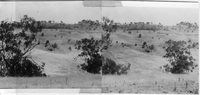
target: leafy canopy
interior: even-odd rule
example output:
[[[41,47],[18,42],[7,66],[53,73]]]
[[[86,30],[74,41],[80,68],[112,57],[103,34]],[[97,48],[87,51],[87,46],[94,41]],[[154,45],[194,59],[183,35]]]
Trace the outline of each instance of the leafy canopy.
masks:
[[[198,66],[194,64],[194,59],[191,54],[189,49],[187,47],[187,43],[184,41],[177,41],[169,40],[165,42],[167,44],[166,53],[163,57],[168,59],[168,60],[170,63],[170,65],[168,64],[164,66],[166,69],[166,71],[169,71],[173,73],[183,73],[187,71],[191,71],[196,67]]]
[[[15,31],[15,24],[7,22],[1,21],[0,26],[0,76],[44,76],[43,70],[44,64],[43,65],[39,65],[32,60],[30,53],[30,51],[36,47],[39,43],[39,42],[36,38],[37,33],[42,31],[42,28],[40,22],[32,18],[25,15],[20,21],[17,26],[21,28],[21,31]]]

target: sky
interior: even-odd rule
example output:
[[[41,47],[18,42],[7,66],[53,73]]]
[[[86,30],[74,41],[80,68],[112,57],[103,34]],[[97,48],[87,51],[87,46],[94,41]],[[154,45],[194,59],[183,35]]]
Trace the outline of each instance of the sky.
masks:
[[[102,16],[105,16],[109,18],[115,20],[113,21],[122,23],[127,22],[152,22],[157,24],[159,22],[165,25],[174,25],[182,21],[194,22],[198,23],[199,19],[199,8],[192,8],[194,7],[186,8],[182,7],[178,8],[170,7],[146,7],[138,6],[140,7],[135,6],[131,7],[102,7],[104,8],[96,7],[84,7],[82,1],[54,1],[48,2],[46,1],[34,2],[28,1],[30,2],[0,2],[0,20],[11,20],[9,19],[15,20],[19,20],[22,16],[26,14],[27,15],[33,17],[37,20],[53,20],[57,22],[64,21],[62,22],[69,23],[75,23],[84,19],[99,20],[101,20]]]

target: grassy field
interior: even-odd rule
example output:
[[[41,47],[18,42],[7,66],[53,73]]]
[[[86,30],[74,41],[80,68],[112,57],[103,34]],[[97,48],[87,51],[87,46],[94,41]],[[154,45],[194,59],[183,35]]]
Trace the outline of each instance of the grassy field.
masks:
[[[82,75],[83,76],[78,75],[80,76],[69,76],[65,77],[60,76],[44,77],[12,77],[0,78],[0,89],[38,89],[45,88],[58,89],[75,88],[100,88],[101,86],[101,77],[97,76],[88,76],[86,77]],[[82,78],[79,78],[80,77]]]
[[[44,36],[39,35],[38,37],[41,41],[41,44],[37,48],[32,51],[32,55],[34,60],[39,63],[45,63],[45,72],[49,77],[19,78],[11,78],[13,77],[0,78],[0,88],[80,88],[78,87],[85,88],[91,87],[96,88],[102,87],[102,92],[107,93],[198,93],[199,86],[198,77],[199,75],[197,67],[193,72],[184,74],[173,74],[165,72],[159,67],[169,63],[167,60],[162,57],[165,53],[163,48],[164,42],[170,39],[177,40],[183,40],[187,41],[190,39],[194,42],[198,42],[198,31],[193,33],[172,31],[160,31],[134,30],[129,32],[122,32],[122,30],[118,30],[117,32],[111,34],[112,43],[112,47],[108,50],[110,52],[105,52],[104,55],[109,57],[116,61],[116,63],[124,64],[129,63],[131,64],[131,69],[127,75],[105,75],[105,76],[90,74],[81,70],[77,69],[77,65],[84,62],[76,56],[81,52],[74,48],[75,41],[87,37],[101,38],[102,30],[97,30],[93,32],[89,31],[88,32],[84,32],[80,30],[54,29],[43,29]],[[54,50],[50,51],[43,46],[48,39],[52,43],[57,43],[58,47]],[[143,42],[147,42],[147,44],[156,46],[152,52],[148,53],[141,49]],[[192,54],[195,59],[195,63],[199,64],[199,59],[198,49],[191,49]],[[141,34],[141,38],[138,38],[139,34]],[[73,50],[68,50],[70,46]],[[123,47],[122,43],[127,44]]]

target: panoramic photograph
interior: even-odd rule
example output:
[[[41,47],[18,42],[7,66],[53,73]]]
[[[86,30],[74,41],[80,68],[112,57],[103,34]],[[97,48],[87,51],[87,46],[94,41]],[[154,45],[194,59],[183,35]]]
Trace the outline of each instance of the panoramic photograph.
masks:
[[[152,94],[199,94],[199,8],[193,7],[188,8],[186,7],[177,8],[173,7],[143,7],[139,6],[127,7],[86,6],[88,5],[82,1],[54,1],[50,2],[46,1],[41,2],[37,1],[32,1],[28,2],[22,1],[16,2],[0,2],[0,85],[0,89],[96,89],[95,91],[85,90],[80,90],[80,92],[85,93],[93,92],[98,93],[113,93]]]

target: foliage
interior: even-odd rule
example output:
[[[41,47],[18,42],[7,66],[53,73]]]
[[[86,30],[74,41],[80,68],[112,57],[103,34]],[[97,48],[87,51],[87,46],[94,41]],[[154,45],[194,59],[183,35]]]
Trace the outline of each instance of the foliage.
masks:
[[[108,58],[104,58],[105,63],[102,69],[103,69],[102,72],[102,73],[106,75],[107,74],[116,74],[120,75],[123,74],[127,74],[128,70],[130,70],[130,68],[131,64],[129,62],[127,66],[120,64],[116,64],[115,61],[112,60]]]
[[[193,48],[196,49],[194,48],[198,49],[199,47],[199,43],[197,42],[193,42],[190,40],[188,40],[188,44],[187,48],[191,49]]]
[[[191,31],[192,32],[199,29],[199,27],[197,23],[195,22],[196,23],[184,22],[183,21],[181,22],[177,24],[176,23],[176,28],[174,29],[178,28],[176,29],[186,31],[187,29],[187,32]]]
[[[148,53],[154,50],[154,45],[149,45],[151,46],[147,45],[146,44],[145,51],[146,52]]]
[[[57,48],[58,48],[58,47],[57,43],[53,43],[55,44],[52,44],[52,48],[55,48],[53,49]]]
[[[116,22],[115,24],[114,21],[109,19],[110,18],[104,17],[101,19],[103,20],[102,29],[106,32],[113,33],[111,32],[116,32],[117,28]]]
[[[149,48],[150,50],[154,50],[155,46],[154,48],[154,45],[150,45]]]
[[[44,35],[44,33],[41,33],[42,38]]]
[[[196,67],[198,66],[193,63],[194,59],[191,54],[189,50],[186,45],[187,43],[184,41],[177,41],[169,40],[165,42],[167,44],[166,53],[163,57],[166,58],[168,58],[168,61],[171,63],[164,66],[166,70],[171,72],[174,73],[183,73],[187,71],[191,71]]]
[[[134,45],[137,46],[137,44]]]
[[[75,48],[83,51],[77,56],[83,57],[85,61],[86,62],[78,66],[80,67],[80,68],[90,73],[96,73],[98,74],[102,72],[104,74],[113,74],[113,72],[125,73],[128,70],[122,65],[116,65],[114,61],[110,61],[107,63],[108,62],[103,62],[104,57],[101,55],[103,51],[107,50],[108,49],[112,42],[110,38],[111,33],[116,31],[116,26],[112,20],[107,19],[109,18],[103,17],[103,23],[102,28],[105,32],[102,36],[102,38],[98,40],[99,39],[94,39],[93,37],[89,38],[86,38],[76,41]],[[112,67],[113,66],[115,67]],[[115,69],[116,68],[118,69]]]
[[[155,45],[148,45],[147,42],[143,42],[142,47],[145,51],[146,52],[148,53],[152,51],[152,49],[153,51],[155,47],[153,46]]]
[[[138,38],[141,38],[142,36],[143,35],[139,34]]]
[[[83,20],[79,22],[78,23],[78,28],[85,30],[96,30],[99,26],[100,28],[100,22],[98,20],[94,21],[90,20]]]
[[[56,42],[52,44],[52,42],[51,44],[49,40],[46,40],[45,45],[45,47],[50,51],[54,51],[57,47],[58,49],[58,46]]]
[[[125,30],[123,31],[130,30],[150,30],[155,31],[163,28],[163,25],[161,23],[157,24],[153,24],[152,22],[145,22],[147,23],[143,22],[133,22],[135,23],[131,22],[129,24],[125,24],[127,23],[123,24],[123,26]]]
[[[116,32],[117,28],[117,27],[113,20],[111,20],[105,17],[102,18],[103,21],[102,28],[105,32],[104,35],[103,33],[101,39],[102,43],[102,47],[106,48],[105,49],[109,47],[110,46],[112,42],[110,38],[110,36],[112,32]]]
[[[50,43],[50,41],[48,40],[46,40],[45,45],[46,48]]]
[[[71,51],[72,51],[72,48],[70,47],[67,48]]]
[[[76,46],[75,44],[76,49],[80,50],[80,49],[82,50],[81,54],[77,55],[83,57],[84,57],[85,61],[85,63],[80,65],[81,67],[81,69],[88,71],[86,72],[95,73],[100,73],[100,72],[102,65],[102,55],[101,57],[100,53],[103,49],[107,49],[106,45],[105,47],[101,47],[102,45],[102,41],[100,40],[95,40],[94,38],[90,38],[90,39],[85,38],[81,40],[76,42]]]
[[[2,21],[0,25],[0,49],[0,76],[44,76],[45,74],[43,73],[44,63],[43,65],[39,65],[32,60],[30,53],[31,50],[35,48],[38,44],[39,42],[36,38],[37,33],[40,32],[41,32],[42,28],[40,22],[26,15],[21,19],[20,24],[21,28],[22,26],[22,31],[17,33],[17,32],[14,31],[14,27],[12,23]]]
[[[148,43],[144,42],[143,41],[142,48],[144,48],[148,45],[146,44]]]

